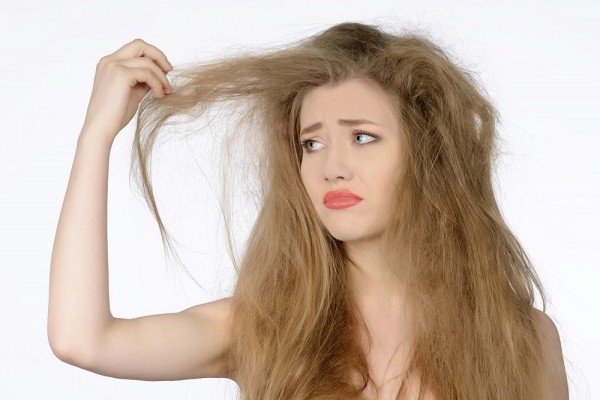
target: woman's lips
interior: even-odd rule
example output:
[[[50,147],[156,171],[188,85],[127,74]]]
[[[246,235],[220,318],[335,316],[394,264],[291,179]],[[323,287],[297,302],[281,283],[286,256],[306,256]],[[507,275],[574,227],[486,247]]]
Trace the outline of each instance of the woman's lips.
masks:
[[[331,191],[326,193],[323,200],[325,206],[332,209],[338,209],[350,207],[362,201],[362,198],[356,195],[348,190],[339,190],[335,191]]]

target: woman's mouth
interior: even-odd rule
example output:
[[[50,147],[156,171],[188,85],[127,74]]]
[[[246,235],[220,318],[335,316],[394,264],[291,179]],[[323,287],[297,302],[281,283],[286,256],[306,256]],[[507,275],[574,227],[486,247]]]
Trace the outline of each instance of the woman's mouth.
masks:
[[[326,193],[323,200],[324,205],[329,208],[334,209],[338,209],[347,208],[356,205],[363,199],[352,192],[348,190],[344,189],[343,190],[331,191]]]

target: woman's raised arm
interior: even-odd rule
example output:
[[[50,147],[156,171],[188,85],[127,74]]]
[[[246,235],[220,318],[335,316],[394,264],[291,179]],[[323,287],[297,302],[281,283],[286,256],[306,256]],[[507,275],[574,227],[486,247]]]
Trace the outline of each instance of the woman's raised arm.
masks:
[[[177,313],[148,316],[134,319],[114,318],[110,312],[108,279],[107,230],[107,194],[110,151],[115,137],[134,115],[141,100],[151,88],[156,97],[161,97],[171,88],[165,74],[173,68],[161,51],[138,38],[100,60],[97,66],[93,89],[83,128],[79,137],[71,173],[56,232],[51,260],[48,320],[48,339],[53,352],[63,361],[101,374],[115,377],[148,380],[169,380],[206,377],[225,377],[229,368],[226,361],[229,348],[229,335],[231,324],[229,298],[202,304]]]

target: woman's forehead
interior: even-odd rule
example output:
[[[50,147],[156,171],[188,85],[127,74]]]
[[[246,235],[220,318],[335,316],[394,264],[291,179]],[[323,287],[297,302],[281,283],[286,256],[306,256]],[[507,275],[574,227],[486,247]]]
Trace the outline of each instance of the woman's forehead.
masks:
[[[311,90],[304,96],[300,110],[300,120],[301,128],[320,122],[323,118],[332,117],[346,119],[360,119],[369,120],[381,124],[391,124],[395,118],[397,111],[392,97],[373,80],[362,78],[354,78],[335,85],[331,84],[322,85]]]

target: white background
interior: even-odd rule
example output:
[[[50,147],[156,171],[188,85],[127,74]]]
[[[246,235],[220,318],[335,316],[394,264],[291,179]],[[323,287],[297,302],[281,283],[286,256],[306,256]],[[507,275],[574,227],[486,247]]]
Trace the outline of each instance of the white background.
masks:
[[[108,378],[62,363],[49,351],[46,330],[49,265],[54,235],[74,155],[76,141],[84,119],[97,61],[138,36],[160,48],[175,66],[224,54],[237,48],[273,46],[312,34],[343,21],[365,22],[399,29],[414,28],[432,35],[461,65],[477,74],[503,117],[500,129],[504,154],[499,165],[497,193],[505,218],[529,254],[549,294],[548,314],[555,320],[561,336],[572,399],[591,399],[600,397],[600,323],[598,317],[598,283],[600,263],[600,144],[599,11],[596,2],[520,1],[485,2],[479,1],[304,1],[282,6],[282,1],[161,1],[97,1],[3,1],[0,5],[0,305],[0,399],[233,399],[237,388],[231,381],[212,379],[171,382],[143,382]],[[128,182],[129,153],[134,119],[117,137],[111,153],[108,214],[109,254],[112,311],[116,316],[127,317],[174,311],[229,295],[233,282],[233,271],[227,255],[210,167],[199,174],[192,154],[216,148],[217,142],[206,135],[189,147],[182,142],[160,147],[153,167],[160,210],[168,227],[187,249],[180,253],[204,288],[197,287],[165,261],[157,226],[141,197]],[[240,232],[252,221],[240,221]]]

